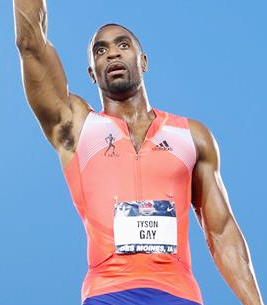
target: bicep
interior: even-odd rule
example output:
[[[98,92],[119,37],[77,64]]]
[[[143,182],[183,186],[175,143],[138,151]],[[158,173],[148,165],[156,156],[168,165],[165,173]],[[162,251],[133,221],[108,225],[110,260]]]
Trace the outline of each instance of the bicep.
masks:
[[[192,186],[192,203],[201,226],[206,234],[215,234],[222,235],[229,221],[233,220],[233,217],[226,190],[221,177],[220,172],[211,165],[203,161],[199,161],[195,168],[193,173]]]
[[[46,133],[54,126],[59,123],[63,116],[70,116],[71,114],[68,88],[66,79],[60,60],[54,47],[47,41],[44,45],[35,52],[26,52],[25,54],[21,53],[21,63],[24,86],[28,101]]]
[[[192,124],[192,132],[198,153],[198,159],[193,171],[192,182],[192,203],[200,223],[206,235],[207,234],[222,234],[228,223],[232,220],[234,220],[226,190],[220,174],[220,160],[219,149],[216,141],[211,132],[202,125],[196,124]]]
[[[219,268],[226,264],[233,263],[240,259],[240,255],[248,261],[248,257],[246,253],[246,242],[232,212],[228,198],[228,196],[219,171],[215,169],[213,164],[200,161],[194,169],[193,178],[193,183],[192,187],[193,193],[193,198],[192,202],[196,213],[205,236],[208,247],[216,263]]]

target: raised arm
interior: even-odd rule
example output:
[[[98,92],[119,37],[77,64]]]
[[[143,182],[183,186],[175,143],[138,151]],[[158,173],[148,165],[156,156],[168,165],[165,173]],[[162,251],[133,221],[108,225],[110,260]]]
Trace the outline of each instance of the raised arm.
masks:
[[[67,82],[61,63],[55,49],[49,41],[47,37],[47,17],[46,4],[45,0],[13,0],[15,21],[16,37],[16,43],[20,53],[23,80],[26,93],[29,103],[40,123],[46,136],[63,158],[63,164],[67,162],[71,156],[70,152],[66,159],[64,153],[74,151],[81,126],[89,110],[88,105],[78,97],[69,93]]]
[[[206,238],[209,249],[214,259],[216,265],[228,284],[240,300],[245,305],[263,305],[253,268],[248,248],[245,240],[236,222],[231,209],[226,191],[221,178],[220,169],[219,151],[215,140],[209,131],[201,124],[194,121],[190,121],[190,127],[197,150],[197,162],[193,172],[192,191],[192,202],[197,216]]]

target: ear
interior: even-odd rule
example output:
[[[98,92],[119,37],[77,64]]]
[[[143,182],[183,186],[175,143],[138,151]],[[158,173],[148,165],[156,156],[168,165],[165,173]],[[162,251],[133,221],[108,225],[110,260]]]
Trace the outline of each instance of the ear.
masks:
[[[147,55],[145,54],[141,54],[141,62],[142,70],[143,72],[147,72],[148,70],[148,62]]]
[[[96,79],[92,68],[90,67],[88,67],[88,72],[92,81],[93,85],[94,84],[96,83]]]

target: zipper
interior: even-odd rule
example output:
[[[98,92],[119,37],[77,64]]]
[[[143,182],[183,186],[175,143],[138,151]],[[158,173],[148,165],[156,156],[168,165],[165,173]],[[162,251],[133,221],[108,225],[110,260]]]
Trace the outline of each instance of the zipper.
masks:
[[[141,171],[140,156],[136,151],[135,154],[135,192],[136,200],[141,200],[142,196],[141,179]]]

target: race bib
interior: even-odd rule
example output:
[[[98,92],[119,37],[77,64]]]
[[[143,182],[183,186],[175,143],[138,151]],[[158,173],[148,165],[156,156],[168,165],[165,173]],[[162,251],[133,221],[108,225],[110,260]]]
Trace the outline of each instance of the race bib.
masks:
[[[115,205],[114,216],[114,231],[115,249],[116,253],[121,254],[148,253],[162,253],[177,254],[177,221],[175,207],[175,203],[167,200],[144,200],[142,201],[121,202]]]

